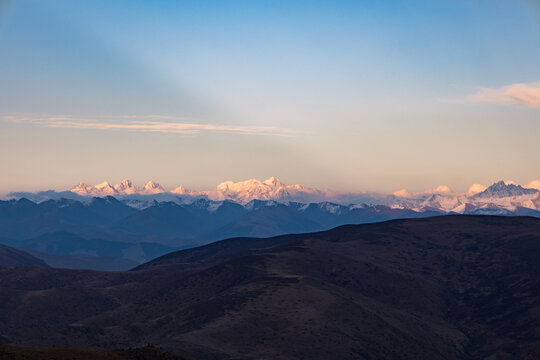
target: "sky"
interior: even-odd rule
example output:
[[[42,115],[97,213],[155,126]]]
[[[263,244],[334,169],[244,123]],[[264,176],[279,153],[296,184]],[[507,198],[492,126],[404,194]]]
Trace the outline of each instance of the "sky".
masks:
[[[105,180],[115,184],[126,177],[139,184],[153,179],[169,189],[181,185],[194,189],[209,189],[226,180],[264,179],[274,176],[286,182],[346,192],[364,190],[386,192],[404,188],[417,191],[443,184],[463,192],[473,183],[489,184],[503,178],[525,184],[540,177],[540,2],[532,0],[243,1],[66,1],[0,0],[0,193],[69,188],[81,181],[94,185]]]

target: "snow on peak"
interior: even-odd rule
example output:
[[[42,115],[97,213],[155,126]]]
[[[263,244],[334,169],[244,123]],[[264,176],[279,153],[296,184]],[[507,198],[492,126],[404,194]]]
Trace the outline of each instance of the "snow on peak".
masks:
[[[174,189],[170,191],[171,193],[181,195],[185,195],[194,194],[194,192],[188,189],[184,186],[179,186]]]
[[[252,179],[237,182],[229,181],[222,182],[214,190],[192,191],[181,185],[168,193],[172,198],[179,199],[181,194],[184,202],[186,198],[204,198],[208,200],[219,201],[227,200],[239,203],[244,205],[254,201],[270,201],[284,203],[293,201],[306,204],[315,203],[331,202],[335,204],[359,204],[384,205],[404,209],[467,213],[481,209],[497,208],[512,211],[519,207],[526,207],[532,209],[540,210],[540,180],[535,180],[523,187],[510,181],[500,181],[488,187],[481,184],[472,184],[466,193],[455,193],[449,187],[444,185],[422,192],[412,192],[402,189],[389,194],[361,192],[357,193],[341,194],[329,191],[306,187],[296,184],[286,184],[273,176],[263,181]],[[112,186],[107,182],[92,186],[82,182],[71,189],[73,193],[84,196],[103,197],[107,196],[154,195],[160,199],[167,198],[165,189],[156,182],[150,181],[142,186],[136,186],[129,180],[124,180],[118,184]],[[326,210],[331,212],[340,210],[333,205],[327,205]]]
[[[253,200],[273,200],[277,201],[298,200],[312,201],[320,199],[321,200],[331,195],[329,191],[320,190],[304,187],[297,184],[293,185],[286,184],[274,177],[262,181],[253,179],[238,182],[228,181],[220,183],[215,190],[199,192],[205,195],[210,199],[219,201],[224,200],[230,200],[245,204]]]
[[[220,183],[214,191],[206,192],[210,199],[217,200],[232,200],[245,203],[255,199],[262,200],[280,200],[285,198],[289,195],[285,185],[275,178],[273,177],[263,182],[254,179],[238,182],[227,181]]]
[[[106,195],[114,195],[118,193],[107,181],[105,181],[93,187],[97,190],[97,191],[99,194],[99,196]]]
[[[79,195],[86,196],[105,196],[114,195],[118,192],[106,181],[94,186],[88,185],[82,181],[76,186],[70,190],[70,191]]]
[[[158,183],[153,181],[148,181],[144,186],[137,189],[139,194],[156,194],[165,192],[164,188]]]
[[[75,186],[70,191],[79,195],[86,196],[91,196],[102,197],[112,195],[150,194],[164,193],[166,191],[157,182],[150,181],[141,187],[135,187],[130,180],[124,180],[113,187],[106,181],[96,185],[92,186],[82,182]]]
[[[280,187],[285,185],[278,179],[274,177],[270,177],[269,179],[263,181],[264,184],[274,187]]]
[[[106,181],[103,182],[94,186],[97,188],[100,189],[108,188],[112,186]]]
[[[93,187],[83,182],[81,182],[78,184],[69,191],[76,193],[80,195],[86,196],[91,195],[91,190],[92,192]]]
[[[521,186],[511,182],[506,182],[502,180],[498,182],[491,185],[487,189],[480,193],[473,196],[476,198],[497,198],[512,197],[526,195],[536,194],[539,190],[525,188]]]
[[[87,184],[83,182],[80,182],[80,183],[76,185],[73,189],[86,189],[92,187]]]
[[[132,194],[136,192],[136,189],[133,184],[131,180],[127,179],[126,179],[115,185],[114,187],[119,193],[124,194]]]
[[[153,189],[162,188],[160,184],[156,182],[152,181],[148,181],[144,186],[145,189]]]

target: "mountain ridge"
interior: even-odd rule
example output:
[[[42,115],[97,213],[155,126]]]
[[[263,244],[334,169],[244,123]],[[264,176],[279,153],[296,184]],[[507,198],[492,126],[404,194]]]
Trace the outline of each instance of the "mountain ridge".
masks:
[[[119,200],[111,196],[104,198],[92,198],[81,200],[66,199],[48,200],[38,203],[23,198],[16,200],[0,201],[0,244],[38,251],[41,257],[52,261],[59,267],[73,267],[75,259],[84,260],[85,268],[100,270],[119,268],[128,261],[139,263],[152,259],[169,251],[200,245],[233,236],[251,236],[260,237],[323,230],[348,223],[361,223],[408,217],[420,217],[434,215],[439,212],[417,212],[405,209],[395,209],[385,206],[348,206],[326,203],[308,205],[300,203],[254,200],[244,205],[229,201],[213,201],[201,198],[188,203],[180,202],[158,202],[154,200],[142,207],[138,200],[130,199]]]
[[[46,268],[50,267],[46,262],[40,259],[25,251],[11,247],[0,244],[0,267],[12,267],[16,266],[35,267]]]
[[[154,204],[154,201],[161,202],[171,201],[176,203],[191,202],[201,199],[216,201],[230,201],[245,205],[255,200],[266,201],[311,203],[330,202],[345,205],[384,205],[396,208],[404,208],[416,211],[438,211],[448,213],[465,213],[474,209],[481,213],[482,209],[515,211],[519,208],[527,208],[540,211],[540,181],[532,181],[523,187],[512,181],[499,181],[489,186],[474,183],[466,193],[458,193],[443,185],[418,193],[411,193],[405,189],[389,194],[363,192],[343,194],[324,189],[309,188],[298,184],[292,185],[286,184],[274,177],[262,181],[255,179],[237,182],[228,181],[220,183],[214,190],[191,191],[182,185],[168,192],[158,183],[151,181],[142,186],[136,187],[129,179],[112,186],[107,181],[92,187],[82,182],[67,192],[11,193],[8,197],[15,198],[27,197],[41,202],[48,199],[71,198],[77,200],[83,200],[90,197],[103,197],[112,196],[125,201],[130,201],[131,206],[140,208]]]

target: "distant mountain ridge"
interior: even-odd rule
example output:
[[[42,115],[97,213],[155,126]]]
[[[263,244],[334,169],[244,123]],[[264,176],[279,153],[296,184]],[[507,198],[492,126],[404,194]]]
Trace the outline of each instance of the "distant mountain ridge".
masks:
[[[473,198],[489,198],[494,197],[498,198],[509,197],[514,197],[526,195],[531,195],[536,194],[539,192],[537,189],[529,188],[525,188],[520,185],[510,183],[508,184],[503,181],[500,181],[492,185],[482,192],[474,195]]]
[[[163,193],[165,192],[164,188],[159,184],[153,181],[149,181],[144,185],[136,188],[130,180],[124,180],[117,185],[112,186],[106,181],[94,186],[89,185],[83,182],[81,182],[69,191],[82,196],[94,196],[127,195],[136,194],[147,195]]]
[[[127,269],[133,262],[137,264],[178,249],[188,248],[230,237],[245,236],[263,237],[291,233],[309,232],[329,229],[344,224],[373,222],[399,218],[422,217],[441,214],[433,211],[417,212],[407,209],[396,209],[386,206],[356,205],[346,206],[327,202],[306,204],[302,203],[254,200],[244,205],[229,200],[214,201],[203,198],[192,198],[190,202],[157,201],[153,199],[118,199],[112,196],[101,198],[60,199],[34,202],[25,198],[0,202],[0,244],[32,250],[34,254],[57,267],[79,268],[78,261],[82,268],[98,270]]]
[[[131,180],[125,180],[113,186],[106,181],[94,186],[81,182],[69,191],[59,192],[50,191],[35,193],[12,193],[8,196],[15,199],[25,197],[37,202],[52,199],[69,198],[82,201],[87,198],[113,196],[138,209],[152,206],[156,203],[171,201],[179,204],[192,202],[199,198],[214,201],[231,201],[245,206],[252,201],[275,201],[283,203],[296,202],[306,204],[328,202],[344,205],[356,204],[381,205],[417,211],[436,211],[446,213],[458,213],[465,214],[472,211],[492,213],[496,210],[503,214],[507,211],[519,213],[524,209],[540,211],[540,181],[535,180],[524,186],[519,185],[511,181],[500,181],[488,186],[477,184],[472,185],[466,193],[458,193],[443,185],[418,193],[411,193],[404,189],[388,194],[364,192],[343,194],[329,190],[306,187],[298,184],[286,184],[274,177],[261,181],[254,179],[237,182],[228,181],[220,183],[214,190],[194,191],[182,186],[167,192],[158,182],[150,181],[142,186],[135,186]]]
[[[214,201],[229,200],[244,204],[254,200],[297,201],[304,201],[308,202],[327,199],[335,196],[338,194],[327,190],[320,190],[313,188],[305,187],[298,184],[292,185],[286,184],[274,177],[267,179],[268,180],[261,181],[254,179],[238,182],[227,181],[220,183],[214,190],[194,191],[190,190],[184,186],[180,186],[170,191],[166,191],[159,183],[152,181],[148,182],[142,186],[135,186],[131,180],[126,179],[113,186],[106,181],[94,186],[81,182],[71,189],[70,192],[82,196],[92,196],[96,197],[111,196],[147,195],[166,194],[164,193],[193,197],[204,197]]]
[[[59,267],[72,267],[76,259],[84,259],[85,268],[100,270],[121,268],[120,264],[140,263],[174,250],[192,247],[231,237],[265,237],[291,233],[297,233],[327,230],[340,225],[370,223],[394,219],[425,217],[455,213],[477,215],[531,216],[540,218],[540,196],[537,190],[500,182],[475,195],[456,195],[446,192],[424,194],[415,198],[391,197],[372,199],[372,203],[350,204],[329,201],[315,202],[298,202],[283,200],[254,200],[244,203],[227,199],[218,201],[211,200],[206,197],[184,196],[168,193],[148,195],[134,194],[123,196],[91,197],[70,193],[60,195],[74,195],[72,199],[61,198],[56,200],[34,201],[23,198],[0,202],[0,244],[34,250],[46,260],[50,259]],[[277,188],[282,199],[290,197],[292,191],[276,179],[265,182],[250,182],[238,185],[228,184],[222,187],[222,192],[229,191],[240,195],[246,187],[262,190],[256,196],[277,195],[273,190]],[[136,188],[132,184],[125,182],[125,188]],[[119,259],[118,263],[111,263],[109,259]]]
[[[524,187],[509,181],[500,181],[488,187],[476,183],[467,193],[455,193],[445,186],[414,194],[404,191],[388,194],[361,193],[357,194],[342,194],[296,185],[288,185],[273,177],[263,181],[253,179],[241,182],[224,182],[211,191],[194,192],[182,187],[167,193],[159,183],[151,181],[142,186],[137,186],[127,179],[113,186],[106,181],[93,187],[80,182],[71,192],[12,193],[13,200],[0,201],[0,244],[29,249],[58,267],[73,268],[79,260],[83,268],[96,270],[127,269],[131,264],[144,262],[173,250],[193,247],[231,237],[265,237],[285,234],[327,230],[340,225],[370,223],[394,219],[423,217],[448,214],[523,216],[540,217],[540,193],[534,182]]]

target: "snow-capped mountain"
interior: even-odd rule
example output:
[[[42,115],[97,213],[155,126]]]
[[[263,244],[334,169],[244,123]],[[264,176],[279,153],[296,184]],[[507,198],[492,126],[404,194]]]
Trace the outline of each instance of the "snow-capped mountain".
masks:
[[[133,184],[131,180],[126,180],[122,181],[114,186],[115,190],[120,194],[132,194],[137,193],[137,189]]]
[[[108,182],[104,182],[94,186],[89,185],[83,182],[81,182],[70,190],[72,192],[82,196],[97,196],[97,197],[113,195],[113,196],[119,194]]]
[[[192,191],[183,186],[180,186],[168,192],[169,194],[182,195],[194,197],[202,197],[217,201],[228,200],[244,204],[254,200],[296,201],[305,202],[311,202],[322,201],[336,198],[338,194],[328,190],[321,190],[302,186],[298,184],[290,185],[285,183],[274,177],[272,177],[263,181],[253,179],[237,182],[228,181],[220,183],[214,190]],[[112,186],[107,182],[92,186],[82,182],[70,190],[73,193],[83,196],[106,196],[151,195],[167,193],[161,185],[155,182],[150,181],[143,186],[137,187],[129,180],[124,180],[118,184]]]
[[[178,187],[170,191],[171,193],[181,195],[192,195],[197,193],[188,189],[184,186],[178,186]]]
[[[298,184],[292,185],[286,184],[274,177],[263,181],[252,179],[238,182],[228,181],[220,183],[214,190],[192,191],[183,186],[179,186],[171,191],[173,194],[203,197],[216,201],[228,200],[243,204],[246,204],[253,200],[295,201],[304,202],[322,201],[331,198],[335,198],[338,194],[327,190],[321,190],[302,186]]]
[[[140,187],[135,187],[131,180],[126,179],[116,185],[112,186],[106,181],[96,185],[92,186],[82,182],[77,185],[70,190],[73,193],[83,196],[92,196],[101,197],[105,196],[126,195],[138,194],[145,195],[157,194],[165,192],[164,188],[159,184],[153,181],[149,181],[144,185]]]
[[[403,199],[402,202],[408,208],[413,209],[418,211],[431,210],[459,213],[469,213],[476,210],[484,209],[516,211],[520,208],[526,208],[536,210],[540,210],[540,191],[536,189],[521,186],[510,181],[499,181],[488,187],[478,184],[472,185],[468,192],[464,194],[454,193],[447,193],[428,196],[422,195]]]
[[[117,192],[109,183],[105,181],[97,185],[95,185],[95,189],[99,192],[106,195],[115,195]]]
[[[231,181],[227,181],[219,184],[215,190],[208,193],[217,200],[223,200],[227,199],[243,203],[246,203],[254,199],[265,200],[282,200],[290,197],[286,186],[280,181],[273,177],[261,182],[261,181],[254,179],[235,183]]]
[[[142,194],[148,195],[151,194],[155,194],[164,193],[165,191],[163,187],[158,183],[153,181],[149,181],[143,186],[137,189],[137,193]]]
[[[327,190],[321,190],[305,187],[298,184],[292,185],[285,184],[276,178],[272,177],[266,180],[262,181],[254,179],[238,182],[227,181],[219,184],[215,190],[207,191],[202,193],[212,200],[229,200],[245,204],[253,200],[295,201],[311,202],[316,201],[321,201],[335,195]]]
[[[531,195],[535,194],[539,192],[537,189],[525,188],[519,185],[511,183],[505,183],[504,181],[500,181],[490,186],[485,190],[473,196],[475,199],[496,198],[513,197],[517,197],[525,195]]]
[[[112,187],[107,181],[94,186],[81,182],[68,192],[58,192],[51,191],[36,193],[12,193],[11,197],[18,198],[25,197],[37,200],[82,197],[97,197],[114,196],[136,208],[144,208],[160,202],[172,201],[178,203],[189,203],[201,198],[213,201],[231,201],[245,206],[253,201],[271,201],[283,203],[295,202],[304,204],[328,202],[345,205],[382,205],[397,209],[407,209],[420,212],[433,211],[444,213],[498,213],[526,211],[531,210],[540,211],[540,181],[534,180],[524,186],[519,185],[512,181],[499,181],[489,186],[474,184],[464,193],[455,192],[443,184],[435,188],[415,193],[404,189],[391,193],[362,192],[342,194],[336,192],[297,185],[286,184],[274,177],[263,181],[252,179],[238,182],[224,181],[212,190],[192,191],[182,185],[168,192],[158,183],[151,181],[142,186],[136,186],[129,180],[124,180]]]
[[[513,212],[525,209],[540,210],[540,191],[532,187],[540,182],[534,181],[525,186],[521,186],[511,181],[500,181],[488,187],[481,184],[473,184],[466,193],[458,193],[451,191],[447,186],[442,186],[419,193],[412,193],[403,188],[391,194],[349,194],[338,198],[340,203],[364,203],[411,209],[417,211],[436,211],[448,213],[489,213],[487,209],[493,210],[497,213],[502,214],[501,210]]]

